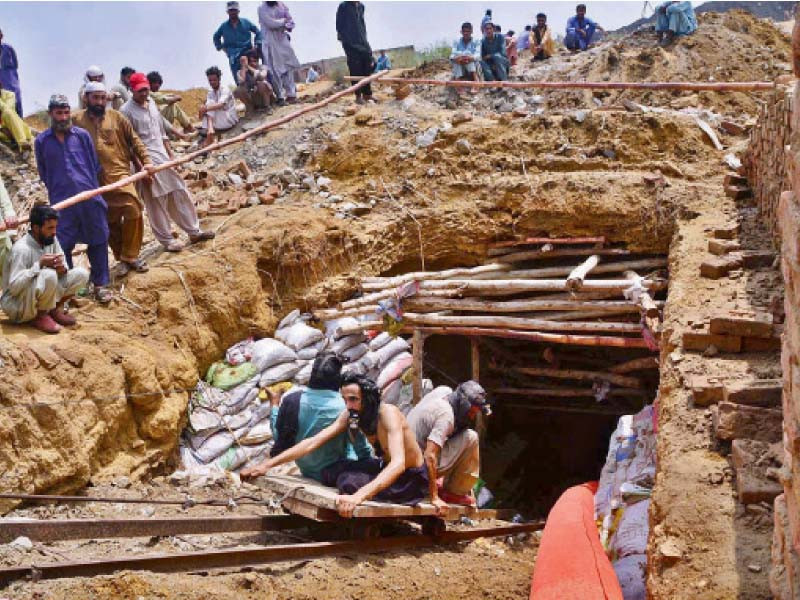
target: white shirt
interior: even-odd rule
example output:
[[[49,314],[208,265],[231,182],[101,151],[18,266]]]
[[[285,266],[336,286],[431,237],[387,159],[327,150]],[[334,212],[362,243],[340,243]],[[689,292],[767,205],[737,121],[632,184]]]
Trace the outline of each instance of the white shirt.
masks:
[[[224,130],[233,127],[239,120],[235,105],[235,99],[231,91],[221,84],[217,90],[209,89],[206,104],[208,106],[223,103],[223,108],[216,110],[208,111],[208,115],[212,118],[215,129]]]

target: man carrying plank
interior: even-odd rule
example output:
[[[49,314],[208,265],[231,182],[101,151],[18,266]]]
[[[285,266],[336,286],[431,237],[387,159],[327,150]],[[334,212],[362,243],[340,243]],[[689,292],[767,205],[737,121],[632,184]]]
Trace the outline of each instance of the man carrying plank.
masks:
[[[332,464],[322,471],[322,484],[337,487],[340,494],[335,499],[340,516],[351,518],[358,505],[369,499],[415,506],[427,496],[429,483],[422,452],[404,416],[396,406],[381,402],[380,391],[372,380],[356,373],[343,376],[341,390],[346,407],[333,424],[262,464],[242,472],[242,476],[251,477],[264,474],[271,468],[305,456],[346,432],[352,437],[363,434],[372,442],[379,456],[354,461],[345,459]]]

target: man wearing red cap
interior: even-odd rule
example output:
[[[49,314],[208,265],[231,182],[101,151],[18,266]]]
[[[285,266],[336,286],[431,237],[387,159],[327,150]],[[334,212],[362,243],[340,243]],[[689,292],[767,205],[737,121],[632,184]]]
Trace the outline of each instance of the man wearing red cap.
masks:
[[[179,252],[184,246],[172,237],[170,218],[188,235],[192,243],[213,238],[214,232],[200,230],[198,216],[191,196],[184,182],[173,168],[155,172],[150,180],[140,180],[137,184],[139,196],[145,204],[154,236],[169,252]],[[129,78],[133,97],[124,104],[120,110],[130,121],[134,129],[144,144],[154,168],[174,158],[162,117],[155,103],[149,97],[149,83],[144,73],[135,73]]]

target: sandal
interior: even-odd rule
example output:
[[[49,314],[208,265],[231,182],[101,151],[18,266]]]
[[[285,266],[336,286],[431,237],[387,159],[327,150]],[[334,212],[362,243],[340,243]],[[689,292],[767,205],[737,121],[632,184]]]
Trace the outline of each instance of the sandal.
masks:
[[[133,261],[123,261],[121,264],[127,265],[128,270],[132,270],[138,273],[143,273],[149,271],[149,267],[143,259],[138,258]]]
[[[176,240],[164,245],[165,251],[175,253],[180,252],[183,248],[183,244]]]
[[[208,230],[206,231],[202,231],[198,234],[190,237],[191,243],[197,243],[201,241],[209,240],[215,238],[216,234],[215,232]]]
[[[113,298],[113,294],[111,290],[106,287],[102,286],[96,288],[94,293],[96,301],[101,304],[108,304]]]

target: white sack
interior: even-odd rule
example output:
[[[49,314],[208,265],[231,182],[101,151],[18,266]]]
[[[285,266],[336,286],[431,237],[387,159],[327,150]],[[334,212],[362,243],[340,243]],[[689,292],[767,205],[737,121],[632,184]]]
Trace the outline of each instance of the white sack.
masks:
[[[280,382],[291,381],[296,374],[300,371],[304,364],[302,361],[292,361],[294,362],[285,363],[269,368],[261,374],[259,382],[259,387],[266,387]]]
[[[324,338],[323,333],[319,330],[309,326],[300,321],[288,328],[279,330],[275,333],[277,338],[292,349],[296,351],[318,342]]]
[[[253,345],[251,362],[260,372],[279,364],[293,361],[297,359],[296,353],[281,342],[272,338],[264,338],[254,343]]]

